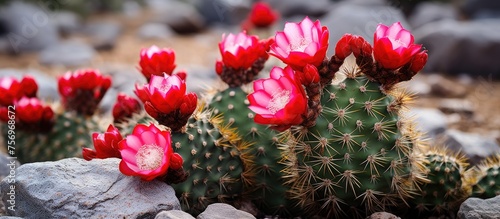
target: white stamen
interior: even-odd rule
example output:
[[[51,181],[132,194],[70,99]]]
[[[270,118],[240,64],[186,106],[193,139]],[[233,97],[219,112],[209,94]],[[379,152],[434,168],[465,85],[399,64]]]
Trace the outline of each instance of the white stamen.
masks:
[[[139,169],[142,170],[154,170],[160,167],[162,160],[163,160],[164,152],[161,147],[160,147],[156,145],[144,145],[139,148],[139,149],[135,157],[136,159],[136,163]]]
[[[272,95],[272,99],[269,102],[267,106],[267,109],[273,114],[274,114],[285,107],[288,102],[290,101],[290,97],[291,93],[289,90],[280,90]]]

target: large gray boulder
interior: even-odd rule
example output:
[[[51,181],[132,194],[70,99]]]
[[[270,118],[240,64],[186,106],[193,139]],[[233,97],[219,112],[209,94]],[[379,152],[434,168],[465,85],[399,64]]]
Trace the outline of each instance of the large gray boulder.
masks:
[[[498,63],[498,57],[500,57],[500,27],[500,19],[484,19],[481,20],[461,22],[454,20],[443,20],[429,23],[413,31],[416,42],[423,45],[428,51],[428,60],[424,70],[428,72],[441,72],[455,74],[466,73],[478,76],[480,75],[495,78],[500,78],[500,66]]]
[[[97,52],[90,46],[83,42],[75,40],[68,40],[70,41],[61,42],[53,46],[46,48],[39,53],[39,61],[41,64],[48,65],[77,66],[81,66],[89,64]]]
[[[4,38],[8,40],[9,44],[8,48],[10,52],[19,53],[33,51],[38,51],[56,44],[59,40],[59,35],[58,30],[52,19],[50,19],[51,15],[47,8],[41,8],[36,5],[25,3],[21,1],[11,1],[8,5],[0,8],[0,25],[4,26],[6,35],[0,35],[0,38]]]
[[[65,218],[69,216],[73,218],[153,218],[160,212],[164,210],[180,210],[180,204],[172,187],[160,181],[143,181],[139,178],[126,176],[121,173],[118,168],[120,160],[115,158],[105,159],[96,159],[89,161],[77,158],[71,158],[53,162],[44,162],[25,164],[16,169],[16,183],[10,183],[4,179],[0,184],[0,188],[3,195],[2,200],[6,206],[10,206],[7,195],[10,191],[11,186],[15,186],[15,211],[7,210],[7,214],[26,218]]]
[[[459,152],[457,151],[463,152],[468,159],[469,162],[473,165],[477,164],[484,159],[494,155],[500,153],[500,147],[494,138],[489,138],[478,134],[462,132],[457,130],[450,129],[445,132],[445,145],[454,151]]]
[[[149,7],[151,8],[152,12],[151,22],[164,24],[169,26],[178,33],[186,34],[198,32],[205,28],[205,21],[202,14],[196,9],[194,5],[181,1],[175,0],[163,1],[159,1],[147,1]]]
[[[436,2],[423,2],[418,4],[410,16],[409,15],[408,22],[413,26],[411,27],[416,28],[431,22],[437,21],[445,19],[453,19],[458,20],[459,16],[458,10],[453,5],[449,4],[442,3]]]
[[[497,196],[486,200],[478,198],[470,198],[462,203],[458,212],[457,217],[459,219],[496,219],[500,218],[500,196]]]

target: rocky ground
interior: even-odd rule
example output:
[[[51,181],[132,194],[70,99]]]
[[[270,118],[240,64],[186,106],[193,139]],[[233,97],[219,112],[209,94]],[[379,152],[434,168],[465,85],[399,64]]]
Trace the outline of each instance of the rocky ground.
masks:
[[[217,80],[214,68],[215,60],[220,57],[217,45],[223,33],[239,32],[239,22],[250,7],[248,1],[178,1],[156,1],[150,0],[144,9],[130,0],[122,12],[94,14],[83,20],[69,11],[44,12],[49,19],[46,23],[34,16],[39,8],[23,4],[0,8],[0,33],[0,76],[17,75],[28,73],[35,76],[40,84],[40,97],[54,100],[58,98],[55,77],[67,71],[82,68],[97,68],[113,77],[114,83],[102,105],[103,112],[109,111],[119,91],[133,95],[133,84],[144,80],[136,68],[139,58],[139,51],[152,45],[173,48],[176,52],[177,70],[183,69],[188,72],[188,88],[201,94],[203,90]],[[429,61],[424,71],[403,86],[416,95],[409,113],[419,122],[421,130],[427,132],[432,142],[446,145],[454,150],[464,152],[473,164],[492,154],[500,152],[500,67],[497,60],[500,55],[500,32],[497,27],[500,23],[499,12],[489,13],[496,8],[485,5],[482,10],[475,7],[470,10],[458,10],[454,4],[424,3],[417,6],[413,12],[407,16],[397,10],[398,6],[381,0],[360,1],[352,0],[336,3],[326,0],[305,4],[298,0],[288,4],[280,4],[278,0],[269,0],[282,14],[282,21],[274,26],[273,30],[282,29],[284,21],[298,21],[305,15],[320,19],[322,23],[330,28],[332,49],[338,37],[347,32],[363,35],[367,39],[371,39],[375,25],[380,22],[388,24],[400,20],[405,27],[411,27],[417,42],[422,43],[429,51]],[[21,36],[21,43],[14,47],[10,36]],[[30,22],[37,34],[25,35]],[[275,58],[271,58],[269,66],[278,62]],[[477,5],[481,5],[481,1],[471,1]],[[171,211],[163,214],[168,215],[176,213]],[[163,218],[176,218],[171,215]],[[197,11],[193,5],[198,5]]]

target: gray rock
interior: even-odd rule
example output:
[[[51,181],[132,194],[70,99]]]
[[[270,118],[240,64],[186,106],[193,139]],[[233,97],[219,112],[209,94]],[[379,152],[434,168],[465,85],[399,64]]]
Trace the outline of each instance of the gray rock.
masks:
[[[274,10],[278,11],[281,15],[285,17],[289,17],[299,15],[304,16],[319,17],[324,15],[330,10],[332,5],[331,1],[327,0],[304,1],[300,0],[289,0],[285,1],[277,0],[264,0],[269,3]]]
[[[458,212],[457,217],[459,219],[498,219],[500,216],[500,196],[497,196],[489,199],[469,198],[462,203]]]
[[[222,203],[215,203],[208,206],[207,209],[196,217],[198,219],[225,219],[229,218],[248,219],[254,219],[255,217],[249,213],[239,210],[230,205]]]
[[[414,29],[428,23],[445,19],[451,19],[458,20],[459,14],[457,10],[453,5],[449,4],[433,2],[423,2],[418,4],[410,16],[409,15],[408,21]]]
[[[169,26],[178,33],[195,33],[200,31],[204,28],[205,22],[202,15],[199,13],[193,5],[184,2],[172,0],[171,1],[167,1],[152,8],[153,12],[153,17],[152,22],[165,24]]]
[[[500,152],[500,147],[497,143],[495,139],[480,135],[471,133],[467,133],[456,130],[451,129],[446,131],[445,136],[445,145],[454,151],[459,151],[463,152],[468,159],[471,164],[473,165],[477,164],[484,159],[493,155]]]
[[[225,24],[236,25],[241,23],[247,16],[250,11],[251,2],[247,0],[236,1],[232,0],[191,0],[197,9],[203,17],[204,21],[208,24],[218,24],[216,23]]]
[[[52,65],[75,66],[79,66],[88,64],[92,59],[97,52],[90,46],[82,42],[73,40],[69,41],[62,42],[56,45],[49,47],[45,49],[39,53],[39,63],[46,65]]]
[[[82,24],[80,17],[75,13],[70,11],[56,11],[51,14],[51,18],[55,25],[58,29],[61,34],[66,35],[77,32],[80,28],[81,28]]]
[[[76,218],[154,218],[157,213],[163,210],[180,210],[180,204],[173,189],[168,185],[159,181],[143,181],[139,178],[124,176],[118,169],[120,160],[115,158],[105,159],[96,159],[89,161],[77,158],[71,158],[53,162],[43,162],[24,164],[17,169],[16,176],[16,211],[7,211],[11,215],[27,218],[62,218],[70,216]],[[10,184],[5,180],[0,183],[2,194],[7,194]],[[2,196],[3,201],[8,207],[7,196]]]
[[[460,98],[464,97],[468,94],[469,90],[464,84],[448,79],[444,77],[440,74],[429,74],[427,78],[427,82],[431,88],[431,93],[433,96],[451,98]]]
[[[361,4],[356,4],[348,2],[344,2],[336,4],[321,20],[321,24],[327,26],[330,32],[330,45],[328,54],[333,55],[336,43],[345,33],[349,33],[362,36],[366,40],[371,43],[373,43],[373,35],[378,24],[381,23],[387,25],[391,25],[396,22],[400,21],[403,26],[408,30],[410,26],[407,24],[406,20],[401,11],[395,8],[387,6],[380,6],[374,5],[370,6]]]
[[[109,50],[113,49],[122,30],[122,25],[118,23],[114,22],[95,22],[87,24],[83,32],[90,36],[93,47],[97,50]]]
[[[442,72],[457,75],[461,73],[467,73],[476,76],[491,76],[494,78],[500,78],[500,68],[497,57],[500,57],[500,19],[485,19],[474,21],[460,22],[453,20],[445,20],[429,23],[413,31],[416,42],[424,45],[428,52],[429,57],[426,65],[423,71],[432,72]]]
[[[473,19],[495,18],[500,18],[500,2],[495,0],[465,0],[463,4],[462,5],[462,11],[469,17]]]
[[[149,23],[142,25],[138,30],[137,35],[142,39],[166,39],[173,36],[174,35],[174,31],[168,26],[164,24],[158,23]]]
[[[20,217],[8,216],[0,216],[0,219],[24,219]]]
[[[1,180],[8,176],[12,176],[11,178],[15,177],[15,170],[20,164],[15,157],[11,157],[6,154],[5,154],[2,152],[0,152],[0,180]],[[13,171],[14,169],[14,173]]]
[[[118,93],[119,93],[117,90],[111,87],[110,90],[109,88],[101,101],[99,105],[99,109],[102,113],[107,114],[105,113],[111,112],[112,108],[116,102]]]
[[[374,213],[367,218],[368,219],[400,219],[400,217],[398,217],[393,214],[386,212],[377,212],[375,213]]]
[[[415,117],[417,125],[417,129],[425,133],[430,137],[435,137],[445,132],[447,128],[447,118],[445,114],[438,110],[433,108],[411,108],[409,115]]]
[[[0,23],[4,24],[6,29],[4,37],[9,41],[9,48],[10,52],[18,53],[32,51],[39,51],[43,49],[56,44],[59,40],[58,30],[50,18],[50,12],[35,5],[26,3],[19,1],[11,1],[10,4],[4,7],[0,8]]]
[[[25,75],[29,75],[33,77],[36,81],[38,85],[38,90],[37,97],[43,100],[50,101],[57,101],[60,97],[57,88],[57,79],[46,74],[33,69],[20,70],[18,69],[0,69],[0,77],[12,76],[21,79]]]
[[[430,94],[431,92],[431,87],[428,82],[420,77],[420,75],[417,75],[417,76],[413,78],[410,81],[406,82],[406,88],[409,92],[419,96],[426,96]]]
[[[474,108],[473,103],[465,99],[441,99],[439,102],[439,106],[438,106],[441,111],[448,114],[454,113],[458,113],[463,115],[467,117],[472,117],[474,113]]]
[[[172,210],[168,211],[163,211],[156,215],[155,219],[195,219],[193,216],[183,211],[179,210]]]

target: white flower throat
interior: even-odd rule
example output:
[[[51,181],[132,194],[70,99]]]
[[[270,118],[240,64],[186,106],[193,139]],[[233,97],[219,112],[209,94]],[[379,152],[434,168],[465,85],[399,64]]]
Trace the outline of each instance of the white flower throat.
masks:
[[[139,169],[142,170],[154,170],[160,167],[161,165],[162,159],[163,161],[164,152],[161,147],[160,147],[156,145],[151,145],[147,144],[149,145],[144,145],[140,147],[135,157],[136,159],[136,163]]]
[[[269,102],[267,106],[267,109],[273,114],[274,114],[285,107],[289,102],[290,100],[291,92],[288,90],[279,90],[272,95],[272,99]]]

